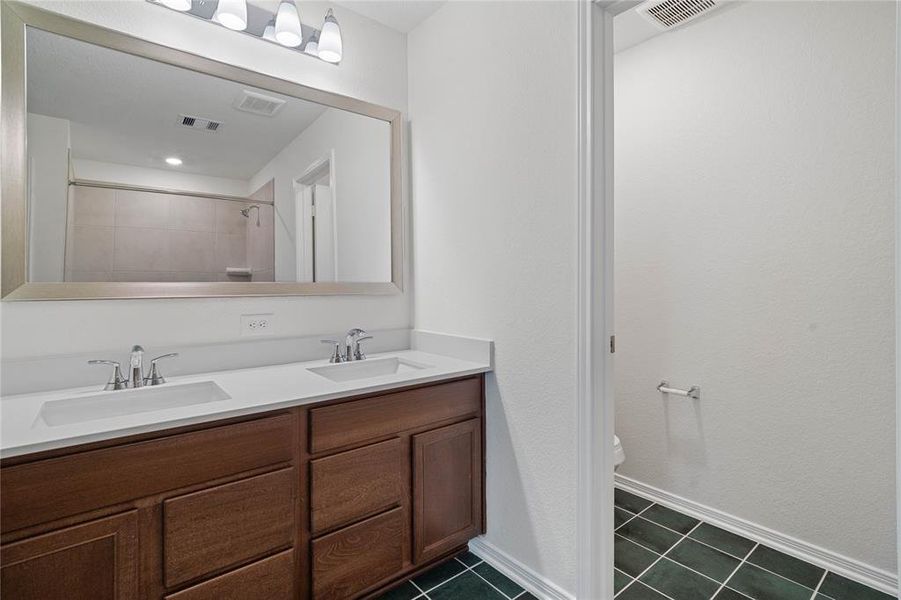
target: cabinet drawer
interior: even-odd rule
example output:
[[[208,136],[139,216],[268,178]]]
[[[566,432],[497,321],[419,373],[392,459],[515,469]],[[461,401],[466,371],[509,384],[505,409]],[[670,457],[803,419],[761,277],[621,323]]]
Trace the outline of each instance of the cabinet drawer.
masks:
[[[243,567],[171,595],[165,596],[165,600],[292,600],[294,596],[294,583],[295,579],[293,551],[288,550]]]
[[[481,404],[481,377],[475,377],[457,381],[378,396],[310,410],[310,452],[315,453],[335,449],[421,427],[435,422],[479,413]]]
[[[404,566],[403,540],[407,534],[403,509],[396,508],[357,524],[324,536],[312,543],[312,560],[313,600],[346,600],[401,571]]]
[[[311,462],[312,496],[312,531],[314,535],[399,505],[404,494],[406,463],[402,442],[398,437],[384,442],[316,460]]]
[[[295,469],[288,468],[238,481],[166,500],[163,505],[164,525],[165,581],[168,588],[235,564],[258,557],[292,544],[294,539],[295,483]]]
[[[292,460],[295,420],[293,413],[278,416],[86,452],[7,467],[2,470],[3,493],[0,497],[0,517],[3,533],[88,511],[282,462]]]

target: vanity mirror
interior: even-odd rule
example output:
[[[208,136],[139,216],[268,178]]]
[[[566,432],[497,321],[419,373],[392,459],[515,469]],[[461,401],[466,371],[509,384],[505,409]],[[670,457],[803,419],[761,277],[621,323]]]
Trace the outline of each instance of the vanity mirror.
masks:
[[[397,111],[289,82],[161,46],[16,3],[2,3],[2,139],[2,294],[5,299],[40,299],[390,293],[400,290],[402,271],[402,211],[400,193],[400,116]]]

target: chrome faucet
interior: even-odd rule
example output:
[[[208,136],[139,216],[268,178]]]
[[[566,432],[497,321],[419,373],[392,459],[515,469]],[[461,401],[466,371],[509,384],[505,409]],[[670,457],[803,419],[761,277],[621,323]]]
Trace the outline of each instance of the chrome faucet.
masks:
[[[345,336],[345,351],[344,355],[348,362],[355,360],[357,360],[358,343],[358,339],[360,336],[367,335],[365,331],[359,328],[353,328],[348,331]]]
[[[326,339],[320,341],[334,346],[333,352],[330,358],[330,363],[339,363],[364,360],[366,357],[360,346],[360,342],[367,340],[373,339],[373,336],[369,335],[363,330],[359,328],[353,328],[346,333],[342,352],[342,344],[338,340]]]
[[[134,345],[131,351],[130,358],[130,371],[131,387],[136,388],[143,387],[144,383],[143,366],[143,357],[144,349],[139,345]]]
[[[144,350],[140,345],[136,345],[132,348],[129,360],[129,377],[124,376],[119,362],[108,360],[89,360],[88,364],[94,365],[99,364],[114,367],[110,378],[103,390],[108,391],[125,389],[129,387],[138,388],[148,385],[152,386],[162,384],[166,381],[156,365],[159,360],[178,356],[178,353],[170,353],[159,356],[150,361],[150,373],[145,377],[143,371],[143,360]]]

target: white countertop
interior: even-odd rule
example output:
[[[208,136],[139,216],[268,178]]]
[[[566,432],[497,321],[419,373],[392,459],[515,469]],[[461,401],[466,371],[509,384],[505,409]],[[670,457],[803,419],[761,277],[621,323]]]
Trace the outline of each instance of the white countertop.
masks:
[[[39,415],[44,402],[93,395],[102,391],[102,385],[5,397],[0,400],[0,457],[4,458],[95,441],[160,430],[329,400],[486,372],[491,370],[490,362],[478,362],[415,350],[404,350],[371,355],[369,359],[385,356],[393,356],[426,366],[422,369],[344,382],[335,382],[309,371],[309,367],[328,365],[328,360],[322,360],[237,370],[196,374],[168,379],[167,383],[150,389],[204,381],[213,381],[232,398],[225,400],[55,426],[47,425]]]

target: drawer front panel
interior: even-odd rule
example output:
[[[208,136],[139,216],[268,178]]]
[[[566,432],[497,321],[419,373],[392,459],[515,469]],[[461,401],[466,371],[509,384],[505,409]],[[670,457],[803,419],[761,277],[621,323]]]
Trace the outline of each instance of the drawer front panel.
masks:
[[[480,412],[481,398],[481,376],[379,396],[310,410],[310,451],[316,453],[347,446],[421,427],[435,422],[470,415],[475,416]]]
[[[163,505],[164,522],[165,582],[170,587],[293,544],[295,529],[294,524],[296,471],[290,467],[278,471],[226,484],[167,500]]]
[[[3,493],[0,497],[0,518],[3,533],[115,504],[290,460],[294,453],[295,418],[292,413],[119,446],[90,451],[8,467],[2,470]]]
[[[295,579],[293,551],[288,550],[230,572],[174,594],[165,596],[165,600],[292,600],[294,596],[294,583]]]
[[[405,492],[405,474],[408,461],[405,457],[401,440],[395,439],[316,460],[311,462],[312,488],[312,530],[315,535],[399,505]]]
[[[407,534],[402,508],[397,508],[315,540],[312,545],[312,558],[313,600],[346,600],[400,572],[404,566],[403,540]]]

